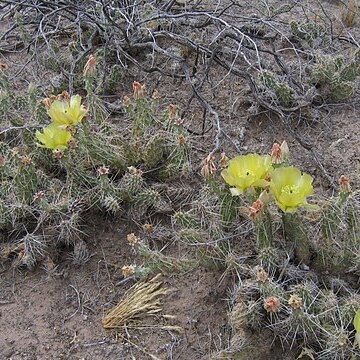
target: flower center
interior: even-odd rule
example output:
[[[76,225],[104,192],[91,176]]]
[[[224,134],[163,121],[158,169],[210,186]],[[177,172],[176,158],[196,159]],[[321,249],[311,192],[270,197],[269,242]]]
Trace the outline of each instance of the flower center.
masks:
[[[296,186],[292,185],[287,185],[283,187],[281,191],[283,192],[281,193],[293,194],[299,192],[296,190],[298,190]]]

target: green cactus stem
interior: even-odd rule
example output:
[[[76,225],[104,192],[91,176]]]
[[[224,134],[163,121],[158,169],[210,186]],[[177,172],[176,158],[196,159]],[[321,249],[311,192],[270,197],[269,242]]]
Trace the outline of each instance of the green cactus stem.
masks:
[[[283,213],[282,217],[284,233],[287,240],[289,242],[294,246],[296,258],[297,258],[299,262],[309,265],[311,260],[311,243],[306,233],[304,226],[300,217],[297,213]]]

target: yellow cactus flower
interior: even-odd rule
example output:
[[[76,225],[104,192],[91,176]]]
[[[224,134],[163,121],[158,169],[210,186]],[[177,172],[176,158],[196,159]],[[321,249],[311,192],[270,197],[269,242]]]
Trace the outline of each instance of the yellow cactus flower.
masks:
[[[81,97],[78,95],[73,95],[69,100],[65,99],[60,100],[56,100],[53,102],[48,110],[48,114],[53,121],[57,125],[74,125],[82,121],[87,111],[83,105],[81,105]]]
[[[283,167],[274,169],[271,174],[270,188],[275,198],[276,203],[283,212],[294,213],[299,206],[312,207],[306,201],[306,197],[313,193],[313,188],[312,183],[313,179],[309,174],[303,173],[297,168],[293,166]]]
[[[238,193],[244,193],[248,188],[255,187],[264,187],[268,185],[268,183],[265,179],[271,167],[271,157],[267,155],[263,156],[256,154],[248,154],[244,155],[238,156],[230,160],[227,168],[222,171],[221,174],[225,181],[227,183],[231,186],[235,186]]]
[[[54,124],[50,124],[50,125],[44,128],[42,133],[37,130],[35,134],[36,138],[38,139],[41,144],[38,145],[41,147],[55,150],[67,148],[67,145],[72,136],[70,132]]]
[[[357,345],[360,349],[360,309],[358,310],[357,311],[353,321],[353,324],[356,331],[355,338],[355,345]]]

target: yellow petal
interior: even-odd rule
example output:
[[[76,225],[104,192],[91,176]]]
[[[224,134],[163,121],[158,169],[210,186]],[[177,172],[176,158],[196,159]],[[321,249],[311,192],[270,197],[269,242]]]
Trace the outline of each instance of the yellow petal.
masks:
[[[301,179],[298,185],[300,186],[304,195],[307,196],[311,195],[313,192],[313,188],[312,183],[313,179],[312,178],[309,174],[303,173],[301,177]]]
[[[70,101],[70,105],[68,109],[67,115],[70,122],[71,120],[71,124],[76,124],[80,122],[86,114],[86,110],[81,104],[81,98],[79,95],[75,95],[71,97]]]
[[[79,95],[73,95],[72,97],[71,95],[70,104],[70,108],[75,109],[79,109],[81,105],[81,96]]]
[[[38,140],[42,143],[44,143],[46,140],[46,136],[42,133],[39,131],[37,129],[35,135]]]
[[[55,149],[59,147],[67,147],[67,143],[72,137],[71,133],[65,130],[58,126],[57,127],[54,123],[44,128],[43,129],[43,133],[36,131],[35,135],[40,142],[40,146],[50,149]]]
[[[48,114],[53,121],[55,123],[59,125],[62,124],[67,124],[66,110],[67,106],[66,105],[66,101],[62,100],[55,100],[52,104],[48,110]]]
[[[267,185],[264,179],[266,176],[271,166],[271,160],[270,156],[263,156],[256,154],[248,154],[244,155],[238,156],[230,160],[227,168],[223,170],[221,174],[224,179],[228,184],[232,186],[236,186],[239,191],[242,192],[246,191],[249,187],[263,187]]]
[[[83,105],[81,105],[81,97],[78,95],[74,95],[68,100],[65,99],[61,100],[57,100],[53,102],[48,111],[48,113],[51,118],[56,125],[74,125],[78,123],[83,119],[87,112]]]

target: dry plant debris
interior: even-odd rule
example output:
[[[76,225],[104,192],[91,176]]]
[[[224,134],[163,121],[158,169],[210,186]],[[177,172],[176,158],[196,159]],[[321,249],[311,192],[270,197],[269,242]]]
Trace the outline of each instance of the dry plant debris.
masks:
[[[128,323],[145,315],[152,315],[160,313],[162,311],[160,299],[163,296],[168,294],[173,290],[162,287],[162,282],[158,280],[160,275],[158,275],[149,281],[140,282],[131,287],[125,294],[122,300],[104,316],[102,322],[104,329],[117,329],[123,327]],[[167,326],[166,325],[166,329],[172,329]]]

